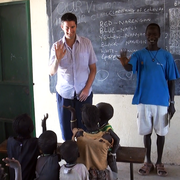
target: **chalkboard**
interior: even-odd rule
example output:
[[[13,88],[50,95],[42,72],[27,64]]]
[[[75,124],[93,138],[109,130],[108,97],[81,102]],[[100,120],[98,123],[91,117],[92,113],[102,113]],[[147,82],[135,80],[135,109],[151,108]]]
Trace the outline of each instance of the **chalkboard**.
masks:
[[[65,12],[72,12],[78,17],[77,33],[78,35],[88,37],[91,41],[98,59],[97,66],[97,74],[93,86],[93,92],[97,94],[133,94],[136,86],[136,75],[134,75],[130,72],[125,71],[117,58],[117,56],[121,48],[128,48],[128,57],[135,51],[147,46],[145,35],[145,30],[147,25],[152,22],[160,24],[161,30],[161,37],[158,43],[159,46],[171,52],[179,69],[180,69],[180,25],[179,21],[180,17],[180,1],[158,0],[116,0],[112,1],[108,0],[98,0],[94,1],[86,0],[47,0],[47,12],[49,19],[49,43],[51,48],[53,43],[63,36],[63,32],[60,27],[61,17]],[[55,92],[56,77],[50,77],[50,91]],[[180,80],[176,80],[176,95],[180,95]]]

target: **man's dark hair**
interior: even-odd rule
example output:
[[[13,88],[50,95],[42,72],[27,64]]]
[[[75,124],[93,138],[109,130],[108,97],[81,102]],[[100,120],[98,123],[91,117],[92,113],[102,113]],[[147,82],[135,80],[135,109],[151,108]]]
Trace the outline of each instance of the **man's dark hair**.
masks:
[[[65,13],[61,18],[61,23],[63,23],[65,21],[74,21],[77,26],[77,17],[72,13]]]
[[[38,140],[38,144],[39,148],[42,152],[44,154],[53,154],[53,153],[57,148],[57,138],[56,134],[52,131],[50,130],[48,130],[44,132],[39,136]]]
[[[146,33],[148,29],[150,26],[156,26],[158,28],[159,34],[160,36],[161,32],[160,27],[158,24],[154,23],[150,23],[146,28],[146,32],[145,30]]]
[[[67,163],[72,164],[76,163],[77,159],[79,155],[79,152],[78,147],[76,142],[71,140],[66,140],[60,147],[60,152],[61,158],[65,160],[66,162]]]
[[[31,136],[30,135],[33,131],[34,127],[33,122],[31,118],[28,114],[24,113],[24,114],[17,116],[14,120],[12,125],[15,132],[18,136],[26,138],[25,137]]]

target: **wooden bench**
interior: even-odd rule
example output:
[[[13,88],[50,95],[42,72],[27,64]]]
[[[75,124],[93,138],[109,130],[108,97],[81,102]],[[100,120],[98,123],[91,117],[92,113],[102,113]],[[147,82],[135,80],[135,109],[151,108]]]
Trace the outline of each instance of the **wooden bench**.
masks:
[[[144,161],[146,153],[146,148],[138,147],[129,147],[121,146],[117,151],[116,156],[117,154],[117,158],[116,160],[117,162],[121,162],[130,163],[130,180],[133,180],[134,179],[133,168],[133,163],[144,163]]]
[[[116,161],[119,162],[130,163],[130,180],[133,180],[134,179],[133,172],[133,163],[144,163],[144,160],[146,152],[146,148],[136,147],[130,147],[120,146],[116,154],[117,156],[117,157]],[[7,140],[6,140],[0,144],[0,153],[4,153],[7,154],[7,148],[6,150],[7,144]],[[61,145],[61,143],[58,143],[58,145]]]
[[[7,140],[3,141],[0,145],[0,153],[8,154],[7,153]]]

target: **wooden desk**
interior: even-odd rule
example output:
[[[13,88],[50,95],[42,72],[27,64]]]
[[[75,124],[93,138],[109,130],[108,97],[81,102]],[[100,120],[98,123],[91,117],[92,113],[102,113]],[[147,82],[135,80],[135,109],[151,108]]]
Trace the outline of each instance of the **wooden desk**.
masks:
[[[117,154],[117,158],[116,160],[117,162],[121,162],[130,163],[130,180],[133,180],[134,179],[133,172],[133,163],[144,163],[144,160],[146,152],[146,148],[136,147],[130,147],[120,146],[116,154]],[[7,140],[6,140],[0,144],[0,153],[6,153],[7,155]],[[58,147],[59,146],[63,143],[58,143]]]
[[[117,151],[117,162],[127,162],[142,163],[144,162],[144,160],[146,152],[146,148],[136,147],[129,147],[121,146]]]
[[[121,146],[117,151],[116,156],[117,154],[117,158],[116,160],[117,162],[121,162],[130,163],[130,180],[133,180],[134,179],[133,168],[133,163],[144,163],[144,161],[146,153],[146,148],[136,147],[127,147]]]
[[[8,154],[7,153],[7,140],[3,141],[0,145],[0,153]]]

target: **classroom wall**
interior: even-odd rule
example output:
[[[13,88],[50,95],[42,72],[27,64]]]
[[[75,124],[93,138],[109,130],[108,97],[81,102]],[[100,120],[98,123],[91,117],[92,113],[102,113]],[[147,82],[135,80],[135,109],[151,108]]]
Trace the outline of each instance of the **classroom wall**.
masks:
[[[55,94],[51,94],[49,90],[48,62],[49,54],[48,19],[46,13],[46,0],[30,0],[31,16],[32,47],[33,79],[35,84],[34,87],[34,102],[35,110],[36,128],[36,132],[37,138],[41,133],[41,120],[46,113],[48,113],[49,117],[47,121],[47,128],[56,132],[59,142],[63,142],[62,141],[56,107],[56,103]],[[128,146],[143,147],[143,136],[138,135],[137,131],[136,118],[136,106],[131,104],[132,95],[122,95],[94,94],[93,104],[96,104],[101,101],[108,102],[113,105],[114,109],[114,116],[110,122],[116,132],[120,138],[120,144],[123,146]],[[176,95],[175,99],[176,103],[176,113],[173,118],[171,124],[168,135],[166,136],[166,140],[163,159],[164,163],[172,164],[176,164],[180,165],[180,130],[179,132],[180,124],[180,97]],[[152,154],[153,162],[157,161],[156,160],[156,136],[153,132],[152,139]],[[0,2],[12,2],[12,0],[0,0]]]

